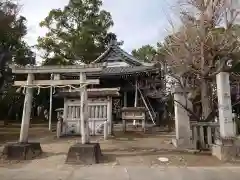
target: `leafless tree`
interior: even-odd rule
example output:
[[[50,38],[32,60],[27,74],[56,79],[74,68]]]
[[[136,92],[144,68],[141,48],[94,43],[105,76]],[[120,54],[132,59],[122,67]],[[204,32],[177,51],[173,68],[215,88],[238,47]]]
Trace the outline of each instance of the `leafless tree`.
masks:
[[[175,78],[181,86],[187,92],[186,88],[191,89],[192,95],[195,94],[200,93],[201,97],[202,113],[201,114],[203,119],[206,119],[212,111],[212,102],[213,86],[216,74],[222,71],[227,71],[235,65],[240,58],[240,35],[237,23],[240,13],[239,7],[234,0],[186,0],[179,2],[180,12],[180,19],[182,23],[181,27],[167,38],[164,45],[166,53],[166,65],[170,68],[171,76]]]

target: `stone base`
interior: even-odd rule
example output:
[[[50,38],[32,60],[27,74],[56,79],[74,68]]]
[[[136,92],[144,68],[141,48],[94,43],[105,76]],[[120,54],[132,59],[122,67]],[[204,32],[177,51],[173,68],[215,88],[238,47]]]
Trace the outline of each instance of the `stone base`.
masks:
[[[172,144],[177,148],[191,149],[196,148],[194,144],[190,142],[192,141],[189,139],[190,140],[184,139],[172,139]]]
[[[86,165],[96,164],[100,162],[100,157],[101,159],[102,155],[99,143],[93,143],[85,144],[77,143],[69,148],[69,149],[66,161],[67,164],[71,164]]]
[[[224,161],[231,161],[236,159],[238,154],[238,148],[236,144],[234,139],[224,139],[220,140],[216,140],[216,143],[212,145],[212,155],[217,157],[219,160]]]
[[[29,160],[33,159],[38,156],[42,153],[42,150],[39,142],[30,142],[28,143],[14,143],[5,145],[3,151],[3,155],[4,159],[11,160]]]

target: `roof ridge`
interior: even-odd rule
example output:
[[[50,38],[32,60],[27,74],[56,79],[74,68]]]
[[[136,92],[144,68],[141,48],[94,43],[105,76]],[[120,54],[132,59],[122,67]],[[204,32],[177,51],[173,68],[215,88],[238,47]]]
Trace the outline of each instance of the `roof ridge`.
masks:
[[[96,59],[89,64],[97,63],[105,56],[108,54],[112,47],[112,45],[109,45],[107,49]]]
[[[127,58],[133,62],[133,64],[137,64],[137,66],[140,65],[144,65],[142,61],[140,60],[139,60],[121,48],[119,45],[115,44],[110,44],[108,47],[98,58],[91,62],[91,64],[98,63],[108,55],[110,51],[116,49],[114,50],[119,51],[119,53]],[[123,58],[122,60],[128,64],[130,63]]]
[[[119,50],[120,50],[121,53],[128,58],[140,64],[141,65],[142,65],[144,64],[140,61],[142,60],[139,60],[124,50],[120,47],[118,46],[114,46],[113,49],[114,47],[117,48]]]

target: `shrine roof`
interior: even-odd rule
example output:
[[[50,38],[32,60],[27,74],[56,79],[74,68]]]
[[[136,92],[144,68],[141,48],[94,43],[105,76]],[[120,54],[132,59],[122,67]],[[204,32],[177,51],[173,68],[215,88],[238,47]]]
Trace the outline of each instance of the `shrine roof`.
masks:
[[[97,63],[112,62],[124,62],[131,66],[139,66],[144,65],[144,62],[140,60],[139,60],[128,53],[118,46],[117,42],[112,41],[114,42],[110,43],[106,51],[102,54],[95,60],[91,63],[93,64]]]
[[[132,75],[140,75],[144,73],[148,73],[155,72],[159,71],[159,68],[155,66],[121,66],[119,67],[107,67],[103,68],[101,72],[88,72],[87,75],[89,77],[102,77],[115,76]],[[78,76],[80,75],[75,73],[73,74],[69,74],[67,73],[63,75],[67,77],[72,76]]]
[[[116,41],[111,41],[106,51],[90,64],[103,64],[103,67],[101,71],[97,72],[87,72],[87,76],[94,77],[92,76],[102,77],[113,76],[134,75],[140,75],[144,73],[155,72],[159,70],[159,67],[156,67],[154,63],[147,63],[142,60],[139,60],[128,53],[121,48],[120,47]],[[70,75],[66,74],[66,76],[72,76],[74,75]],[[80,76],[77,73],[76,76]]]

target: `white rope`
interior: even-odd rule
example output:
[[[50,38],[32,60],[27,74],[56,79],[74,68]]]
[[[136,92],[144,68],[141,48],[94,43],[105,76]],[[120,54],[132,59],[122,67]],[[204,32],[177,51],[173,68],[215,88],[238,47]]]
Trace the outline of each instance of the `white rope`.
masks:
[[[40,93],[40,89],[42,88],[38,87],[38,90],[37,95],[41,94]]]
[[[48,86],[34,85],[28,86],[30,85],[26,86],[20,86],[20,88],[23,88],[23,92],[24,96],[26,93],[26,89],[29,88],[36,88],[38,89],[37,94],[38,96],[40,93],[41,88],[44,89],[53,87],[53,94],[57,93],[56,92],[56,88],[64,88],[68,87],[69,88],[69,92],[71,92],[73,88],[73,91],[82,91],[80,90],[88,85],[89,84],[84,84],[79,87],[77,87],[70,85],[61,85],[51,86],[53,85]]]
[[[90,84],[85,84],[83,85],[79,86],[81,87],[77,87],[70,85],[53,85],[55,86],[51,85],[50,86],[38,85],[29,85],[19,86],[22,88],[40,88],[44,89],[52,87],[57,88],[64,88],[68,87],[75,90],[76,88],[77,90],[81,89],[86,86]]]
[[[23,90],[23,94],[26,95],[26,87],[24,87]]]
[[[56,88],[54,86],[53,88],[53,94],[57,93],[56,92]]]

